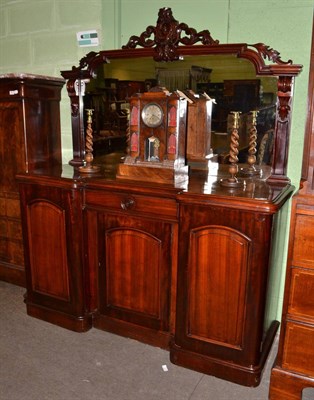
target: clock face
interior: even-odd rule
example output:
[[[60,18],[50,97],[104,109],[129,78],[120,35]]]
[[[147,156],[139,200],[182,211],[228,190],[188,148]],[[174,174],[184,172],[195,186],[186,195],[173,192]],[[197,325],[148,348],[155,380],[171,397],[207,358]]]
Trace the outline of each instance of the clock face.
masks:
[[[164,116],[162,108],[156,103],[149,103],[147,104],[146,104],[141,113],[142,119],[146,126],[153,128],[155,128],[162,124],[163,120],[163,116]]]

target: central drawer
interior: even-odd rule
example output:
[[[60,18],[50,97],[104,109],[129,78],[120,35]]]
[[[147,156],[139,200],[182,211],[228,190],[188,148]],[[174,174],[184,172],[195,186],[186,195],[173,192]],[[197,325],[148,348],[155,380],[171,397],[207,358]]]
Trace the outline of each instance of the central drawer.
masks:
[[[155,216],[177,220],[178,209],[178,205],[175,199],[134,194],[130,192],[110,192],[90,190],[86,190],[85,197],[85,202],[88,207],[104,207],[116,211],[138,213],[142,214],[143,213]]]

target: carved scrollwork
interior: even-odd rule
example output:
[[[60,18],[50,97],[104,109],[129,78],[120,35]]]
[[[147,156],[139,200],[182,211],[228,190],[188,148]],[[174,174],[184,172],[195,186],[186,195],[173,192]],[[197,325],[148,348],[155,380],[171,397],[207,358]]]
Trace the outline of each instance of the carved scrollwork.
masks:
[[[262,43],[256,43],[258,44],[250,45],[255,48],[261,56],[265,59],[267,58],[270,61],[274,62],[274,63],[283,65],[286,64],[292,64],[292,60],[289,59],[289,60],[285,62],[281,60],[280,53],[269,46],[266,45]]]
[[[93,52],[90,52],[80,60],[79,65],[78,67],[72,66],[72,71],[81,71],[85,69],[87,69],[92,77],[96,78],[97,74],[96,71],[98,66],[109,61],[108,60],[102,53],[103,52],[97,52],[91,51]]]
[[[152,39],[150,39],[150,35],[155,34],[156,28],[153,26],[148,26],[145,32],[143,32],[140,36],[132,35],[126,45],[122,46],[122,49],[127,49],[134,48],[138,45],[145,48],[149,47],[153,47],[155,45],[155,41]]]
[[[205,45],[215,45],[219,44],[219,41],[212,38],[209,31],[205,30],[198,32],[184,23],[180,23],[173,17],[171,8],[161,8],[159,11],[157,23],[156,27],[152,26],[148,26],[144,32],[139,36],[131,36],[131,37],[126,45],[121,48],[126,49],[135,48],[136,46],[149,47],[155,47],[156,55],[154,58],[157,61],[174,61],[180,59],[180,56],[178,52],[178,47],[180,43],[184,45],[192,45],[198,42],[200,42]],[[181,37],[182,32],[187,36]],[[154,35],[154,39],[150,39],[152,35]]]
[[[69,79],[67,83],[67,88],[68,94],[70,98],[71,108],[71,113],[72,117],[77,117],[79,112],[79,99],[77,94],[76,85],[76,80]]]
[[[292,85],[293,81],[291,76],[280,76],[278,80],[278,113],[282,121],[287,119],[291,110],[290,103],[291,97]]]
[[[72,117],[77,117],[79,113],[79,106],[78,102],[73,99],[71,99],[71,113]]]
[[[290,100],[290,97],[285,97],[279,96],[279,102],[278,109],[278,113],[282,121],[287,119],[288,115],[289,115],[291,108],[289,104]]]
[[[73,66],[72,69],[73,70],[81,70],[88,66],[93,59],[98,55],[98,53],[91,51],[93,52],[90,52],[80,60],[79,65],[78,67]]]
[[[286,93],[291,92],[292,88],[292,77],[290,76],[280,76],[278,82],[278,90],[281,92]]]

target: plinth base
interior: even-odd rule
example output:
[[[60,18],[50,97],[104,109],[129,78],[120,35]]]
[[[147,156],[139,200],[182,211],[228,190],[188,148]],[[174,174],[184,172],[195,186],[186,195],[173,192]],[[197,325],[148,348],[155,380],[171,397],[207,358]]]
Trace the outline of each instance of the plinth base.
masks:
[[[27,309],[27,314],[33,317],[73,331],[78,332],[85,332],[92,328],[92,317],[90,314],[86,314],[78,316],[67,314],[57,310],[53,310],[42,305],[36,304],[29,302],[26,297],[25,301]]]
[[[256,364],[252,365],[249,363],[246,365],[241,362],[237,363],[233,361],[224,360],[213,356],[188,349],[183,348],[176,344],[175,341],[170,344],[170,359],[172,363],[187,368],[233,382],[244,386],[255,387],[259,385],[264,367],[277,331],[279,326],[279,321],[273,321],[265,337],[259,359],[257,360]]]

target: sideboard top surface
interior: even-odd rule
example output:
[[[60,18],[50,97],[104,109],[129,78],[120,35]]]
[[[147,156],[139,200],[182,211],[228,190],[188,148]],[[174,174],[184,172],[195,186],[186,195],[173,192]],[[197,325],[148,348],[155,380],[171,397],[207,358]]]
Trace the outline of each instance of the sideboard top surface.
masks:
[[[280,185],[267,182],[270,171],[269,167],[264,167],[262,176],[257,178],[239,178],[244,182],[240,188],[231,189],[220,185],[220,180],[228,177],[228,165],[213,163],[208,172],[202,171],[191,171],[189,175],[178,175],[173,184],[163,184],[155,182],[143,182],[116,178],[117,162],[108,163],[104,162],[101,166],[100,174],[90,176],[80,173],[78,168],[68,165],[63,165],[62,168],[36,170],[29,174],[21,174],[17,176],[19,182],[35,181],[44,184],[53,184],[63,187],[85,188],[91,190],[110,190],[128,193],[132,193],[171,198],[175,198],[180,202],[186,202],[204,204],[209,203],[269,213],[275,213],[293,193],[294,187],[287,183]]]

